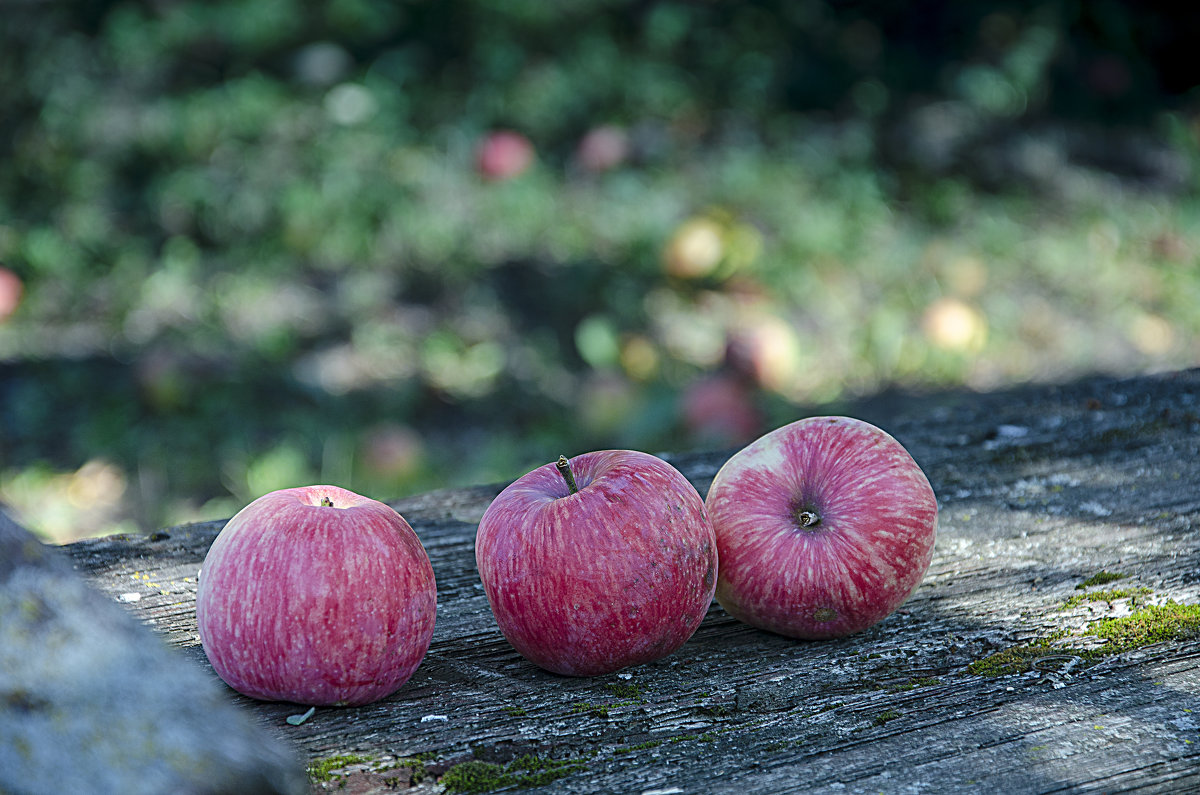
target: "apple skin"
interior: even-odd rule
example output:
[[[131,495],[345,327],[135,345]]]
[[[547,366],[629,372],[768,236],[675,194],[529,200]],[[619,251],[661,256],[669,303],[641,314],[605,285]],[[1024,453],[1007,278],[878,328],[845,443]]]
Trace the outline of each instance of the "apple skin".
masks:
[[[721,563],[716,598],[729,614],[752,626],[799,639],[836,639],[865,629],[888,617],[915,590],[931,562],[937,528],[937,501],[926,476],[902,445],[885,432],[868,423],[847,417],[813,417],[789,424],[764,435],[730,458],[715,477],[705,501],[717,536]]]
[[[207,553],[200,576],[196,608],[201,644],[218,675],[236,691],[257,699],[320,706],[366,704],[388,696],[405,683],[420,664],[430,644],[436,613],[436,583],[428,556],[409,524],[391,507],[335,486],[312,486],[274,491],[253,501],[226,524]]]
[[[657,457],[636,451],[610,450],[581,454],[568,462],[579,490],[573,494],[554,463],[539,467],[511,484],[491,503],[480,522],[476,542],[477,565],[489,601],[501,631],[519,653],[542,668],[563,675],[594,676],[657,660],[675,651],[691,637],[707,613],[714,594],[717,565],[716,540],[699,494],[675,468]]]

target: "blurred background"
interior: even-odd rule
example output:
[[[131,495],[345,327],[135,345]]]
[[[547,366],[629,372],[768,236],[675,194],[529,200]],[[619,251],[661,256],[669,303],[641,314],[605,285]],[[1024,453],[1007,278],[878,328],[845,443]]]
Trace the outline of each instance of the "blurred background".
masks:
[[[871,396],[1061,380],[1096,372],[1127,374],[1200,365],[1200,10],[1168,11],[1166,2],[823,2],[819,0],[441,0],[254,0],[0,0],[0,499],[51,541],[227,516],[271,489],[328,481],[386,500],[433,488],[510,480],[554,458],[608,446],[677,451],[731,448],[804,414],[841,409]]]

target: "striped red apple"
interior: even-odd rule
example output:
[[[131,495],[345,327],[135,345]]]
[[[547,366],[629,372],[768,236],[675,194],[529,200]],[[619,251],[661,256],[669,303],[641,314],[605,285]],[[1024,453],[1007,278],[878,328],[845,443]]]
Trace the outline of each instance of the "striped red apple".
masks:
[[[366,704],[384,698],[402,686],[419,666],[429,646],[435,623],[436,587],[430,560],[411,526],[391,507],[336,486],[314,486],[274,491],[250,503],[224,526],[206,555],[199,582],[196,609],[201,643],[216,673],[235,690],[252,698],[317,706]]]
[[[711,604],[716,582],[717,545],[700,496],[682,474],[665,461],[645,453],[622,449],[588,453],[539,467],[511,484],[491,503],[479,524],[475,556],[485,592],[501,631],[519,653],[537,665],[555,673],[578,676],[599,675],[669,656],[693,635]]]
[[[763,436],[731,457],[716,475],[705,501],[717,537],[720,565],[716,598],[731,616],[756,627],[800,639],[838,638],[871,627],[895,611],[914,591],[931,563],[937,527],[937,505],[933,490],[920,467],[899,442],[872,424],[846,417],[813,417],[788,424]]]

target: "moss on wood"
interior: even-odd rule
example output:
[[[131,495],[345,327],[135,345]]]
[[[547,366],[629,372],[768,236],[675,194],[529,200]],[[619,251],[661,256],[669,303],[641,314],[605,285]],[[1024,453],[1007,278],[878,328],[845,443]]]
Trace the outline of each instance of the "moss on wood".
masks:
[[[524,788],[542,786],[585,769],[585,764],[576,761],[545,759],[532,755],[522,755],[505,766],[475,759],[455,765],[445,772],[439,781],[448,792],[471,793],[482,793],[506,787]]]
[[[1098,585],[1107,584],[1111,582],[1126,578],[1128,575],[1121,573],[1114,573],[1101,570],[1076,586],[1076,590],[1081,590]]]

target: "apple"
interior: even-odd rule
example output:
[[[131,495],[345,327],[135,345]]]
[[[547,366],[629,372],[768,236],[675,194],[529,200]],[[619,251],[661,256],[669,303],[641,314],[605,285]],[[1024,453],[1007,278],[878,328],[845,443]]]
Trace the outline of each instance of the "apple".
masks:
[[[0,322],[4,321],[15,312],[20,303],[23,291],[23,284],[19,276],[11,270],[0,265]]]
[[[685,426],[690,435],[703,444],[730,446],[744,443],[761,431],[762,425],[758,409],[755,404],[752,390],[743,380],[729,374],[717,374],[702,378],[687,386],[682,395],[680,409]]]
[[[675,230],[665,247],[662,254],[664,268],[669,276],[684,279],[697,279],[709,276],[715,272],[726,254],[723,227],[714,220],[704,217],[696,217],[686,221]]]
[[[388,696],[406,682],[424,658],[433,633],[436,608],[435,578],[428,556],[410,525],[391,507],[338,487],[321,485],[274,491],[251,502],[225,525],[207,553],[200,576],[196,607],[201,644],[216,673],[236,691],[253,698],[317,706],[366,704]]]
[[[941,298],[929,305],[922,318],[922,328],[926,336],[932,344],[941,349],[958,352],[979,352],[985,344],[987,335],[987,321],[980,312],[969,304],[955,298]]]
[[[535,158],[534,148],[530,140],[520,133],[507,130],[498,130],[487,134],[480,143],[476,155],[476,164],[479,171],[485,178],[492,180],[504,180],[518,176],[531,166]]]
[[[576,160],[585,171],[592,173],[600,173],[616,168],[626,161],[630,153],[630,145],[629,136],[623,128],[615,125],[602,125],[587,132],[579,141],[576,151]]]
[[[791,324],[761,306],[750,310],[754,313],[745,320],[733,334],[727,349],[727,358],[734,369],[750,378],[760,386],[786,396],[794,394],[798,385],[804,380],[803,363],[804,346]]]
[[[705,501],[717,536],[720,565],[716,598],[729,614],[750,625],[794,638],[823,639],[840,637],[866,629],[887,617],[914,591],[930,564],[937,530],[937,502],[923,471],[899,442],[869,423],[846,417],[815,417],[797,421],[764,435],[731,457],[716,475]]]
[[[671,654],[692,636],[709,609],[715,588],[717,564],[716,541],[700,495],[675,467],[652,455],[630,450],[608,450],[588,453],[534,469],[503,490],[488,507],[478,526],[475,557],[485,592],[502,633],[522,656],[548,671],[573,677],[598,675],[650,662]]]

